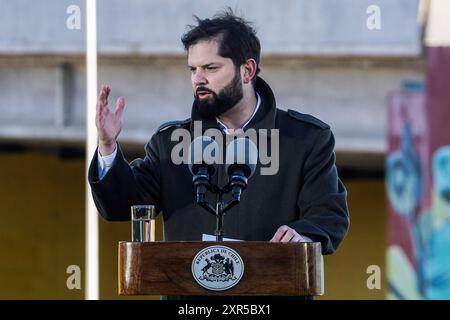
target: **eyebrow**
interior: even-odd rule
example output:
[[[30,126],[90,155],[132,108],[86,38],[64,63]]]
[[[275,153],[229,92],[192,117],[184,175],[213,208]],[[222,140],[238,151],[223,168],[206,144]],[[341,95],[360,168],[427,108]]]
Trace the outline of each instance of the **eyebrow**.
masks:
[[[212,65],[216,65],[221,66],[222,64],[218,62],[214,62],[210,63],[200,66],[202,68],[206,68]],[[195,67],[188,65],[188,68],[195,68]]]

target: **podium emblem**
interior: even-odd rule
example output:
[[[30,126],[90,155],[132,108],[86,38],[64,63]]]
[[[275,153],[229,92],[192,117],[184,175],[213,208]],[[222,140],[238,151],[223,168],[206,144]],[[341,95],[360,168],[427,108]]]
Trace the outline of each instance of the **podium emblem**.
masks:
[[[192,262],[192,274],[197,283],[208,290],[217,291],[221,291],[229,289],[236,285],[242,278],[244,271],[244,264],[240,255],[232,249],[228,247],[219,245],[215,245],[203,249],[197,253]]]

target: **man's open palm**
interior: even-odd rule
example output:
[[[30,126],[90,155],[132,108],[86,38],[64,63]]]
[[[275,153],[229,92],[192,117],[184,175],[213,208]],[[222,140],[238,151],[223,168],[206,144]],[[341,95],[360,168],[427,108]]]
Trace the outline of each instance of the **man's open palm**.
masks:
[[[121,131],[122,121],[122,115],[125,105],[125,101],[124,97],[119,97],[116,102],[115,112],[113,112],[109,109],[108,100],[109,94],[111,90],[110,86],[104,84],[101,88],[97,103],[96,116],[96,123],[99,139],[99,148],[102,155],[111,154],[115,147],[117,137]]]

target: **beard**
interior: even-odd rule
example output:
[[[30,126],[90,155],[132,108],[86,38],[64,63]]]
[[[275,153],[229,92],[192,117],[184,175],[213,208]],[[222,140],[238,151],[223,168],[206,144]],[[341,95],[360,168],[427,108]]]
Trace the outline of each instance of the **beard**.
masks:
[[[241,76],[238,68],[233,78],[230,83],[220,90],[218,94],[211,90],[201,86],[197,88],[196,92],[194,96],[195,102],[195,107],[199,112],[202,117],[208,119],[213,119],[221,115],[234,107],[243,97],[243,88],[241,82]],[[208,99],[202,100],[199,99],[197,93],[197,92],[201,91],[209,92],[211,95]]]

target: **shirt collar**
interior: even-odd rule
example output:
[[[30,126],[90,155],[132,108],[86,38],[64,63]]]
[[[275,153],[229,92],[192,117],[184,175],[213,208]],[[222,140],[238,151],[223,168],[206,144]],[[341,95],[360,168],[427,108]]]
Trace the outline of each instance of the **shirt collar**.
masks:
[[[254,111],[249,119],[243,124],[241,128],[244,129],[247,125],[253,118],[257,112],[259,108],[261,103],[261,99],[259,94],[256,91],[257,101],[256,106]],[[216,120],[220,128],[225,134],[229,134],[229,130],[224,123],[219,120],[220,119],[216,117]]]

